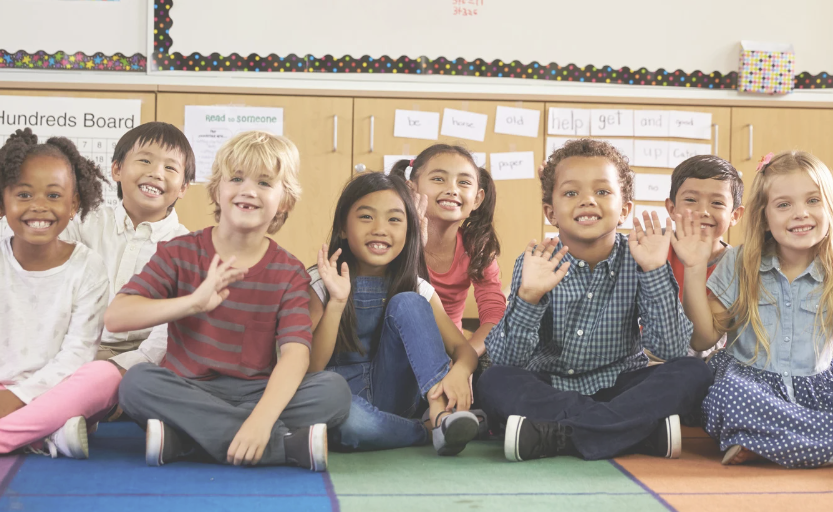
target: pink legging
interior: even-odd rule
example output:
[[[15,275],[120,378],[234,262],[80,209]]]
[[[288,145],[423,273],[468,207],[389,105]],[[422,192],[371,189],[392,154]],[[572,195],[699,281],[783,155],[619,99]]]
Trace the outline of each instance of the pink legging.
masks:
[[[94,361],[86,364],[63,381],[22,408],[0,419],[0,454],[7,454],[17,449],[42,440],[63,426],[68,419],[78,416],[84,416],[89,426],[101,420],[118,401],[118,388],[122,377],[116,366],[108,361]]]

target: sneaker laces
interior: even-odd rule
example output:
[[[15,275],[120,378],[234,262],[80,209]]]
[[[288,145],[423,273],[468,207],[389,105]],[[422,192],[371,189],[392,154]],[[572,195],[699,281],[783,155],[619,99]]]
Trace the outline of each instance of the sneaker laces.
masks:
[[[531,426],[538,432],[540,441],[539,445],[540,451],[539,456],[550,457],[555,456],[564,452],[568,446],[568,439],[572,434],[572,427],[566,426],[566,427],[556,423],[543,422],[539,423],[535,422],[531,422]]]
[[[52,437],[48,437],[43,440],[44,447],[48,449],[47,450],[35,448],[30,445],[24,448],[24,453],[40,455],[49,456],[54,459],[58,457],[58,453],[57,446],[51,438]]]

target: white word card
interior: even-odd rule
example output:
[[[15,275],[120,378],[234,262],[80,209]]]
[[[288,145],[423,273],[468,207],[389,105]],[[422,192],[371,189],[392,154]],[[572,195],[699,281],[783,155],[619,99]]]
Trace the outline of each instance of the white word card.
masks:
[[[536,110],[501,106],[497,106],[494,133],[513,135],[529,137],[537,137],[540,119],[540,111]]]
[[[665,168],[669,167],[668,161],[669,141],[636,139],[634,145],[634,158],[632,165],[640,167],[646,167]]]
[[[669,167],[674,168],[685,160],[694,156],[711,154],[711,144],[690,143],[673,142],[669,142]]]
[[[711,139],[712,114],[708,113],[679,111],[670,111],[670,130],[669,135],[672,137],[698,139]]]
[[[546,150],[545,158],[548,158],[557,150],[564,146],[568,141],[573,139],[565,137],[547,137]]]
[[[609,109],[595,109],[591,111],[591,135],[596,136],[634,136],[633,110]]]
[[[428,112],[405,110],[396,109],[395,114],[394,137],[434,140],[438,140],[438,136],[440,120],[440,114],[437,112]]]
[[[456,137],[469,140],[484,141],[488,120],[488,115],[445,108],[443,112],[443,116],[441,134],[445,136]]]
[[[645,227],[645,223],[643,215],[643,212],[647,212],[653,223],[652,213],[656,212],[659,219],[659,228],[666,228],[666,219],[670,218],[667,209],[663,206],[651,206],[639,204],[634,205],[634,217],[639,221],[644,231]],[[673,221],[672,223],[672,230],[673,228]]]
[[[670,111],[635,110],[634,115],[634,135],[641,137],[668,137],[670,125]]]
[[[586,136],[590,135],[590,119],[591,111],[587,109],[580,109],[558,108],[549,108],[548,135],[567,135]]]
[[[417,157],[415,156],[416,155],[384,155],[384,174],[389,174],[392,168],[398,161],[403,160],[411,160]]]
[[[486,166],[487,160],[487,154],[484,152],[472,152],[471,154],[477,166],[482,168]]]
[[[671,186],[671,175],[651,174],[636,173],[634,185],[634,198],[639,201],[663,201],[668,197]]]
[[[490,159],[491,175],[494,180],[504,180],[531,179],[535,178],[535,172],[536,166],[534,160],[534,154],[532,151],[524,152],[490,153]]]
[[[634,165],[634,139],[598,139],[610,144],[611,145],[624,156],[626,157],[631,165]]]

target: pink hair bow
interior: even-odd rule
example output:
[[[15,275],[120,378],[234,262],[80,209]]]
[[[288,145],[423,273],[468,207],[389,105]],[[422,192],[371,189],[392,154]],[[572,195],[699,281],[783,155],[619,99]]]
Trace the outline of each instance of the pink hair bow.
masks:
[[[770,152],[764,156],[760,161],[757,167],[756,172],[760,172],[765,166],[769,164],[774,156],[774,152]]]

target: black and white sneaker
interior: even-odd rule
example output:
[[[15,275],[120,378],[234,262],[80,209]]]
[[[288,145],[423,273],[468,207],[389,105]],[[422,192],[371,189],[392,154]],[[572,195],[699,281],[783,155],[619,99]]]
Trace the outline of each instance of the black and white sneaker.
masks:
[[[161,420],[155,419],[149,419],[147,422],[146,437],[146,464],[149,466],[159,466],[166,464],[175,460],[183,454],[183,444],[179,435],[172,427],[164,424]]]
[[[328,464],[327,425],[322,423],[293,430],[285,436],[284,443],[287,465],[306,468],[316,472],[326,471]]]
[[[556,422],[533,421],[521,416],[513,415],[508,418],[506,425],[504,444],[504,452],[507,460],[515,462],[555,456],[560,454],[571,453],[572,443],[570,437],[572,433],[572,428],[563,426]]]
[[[452,413],[447,414],[440,419],[439,424],[432,431],[432,441],[438,455],[445,456],[456,455],[463,451],[468,443],[478,436],[479,428],[479,422],[477,416],[473,413],[469,411],[457,411]]]
[[[680,417],[677,415],[673,415],[661,420],[656,430],[646,440],[650,454],[655,456],[676,459],[680,457],[682,440],[680,425]]]

